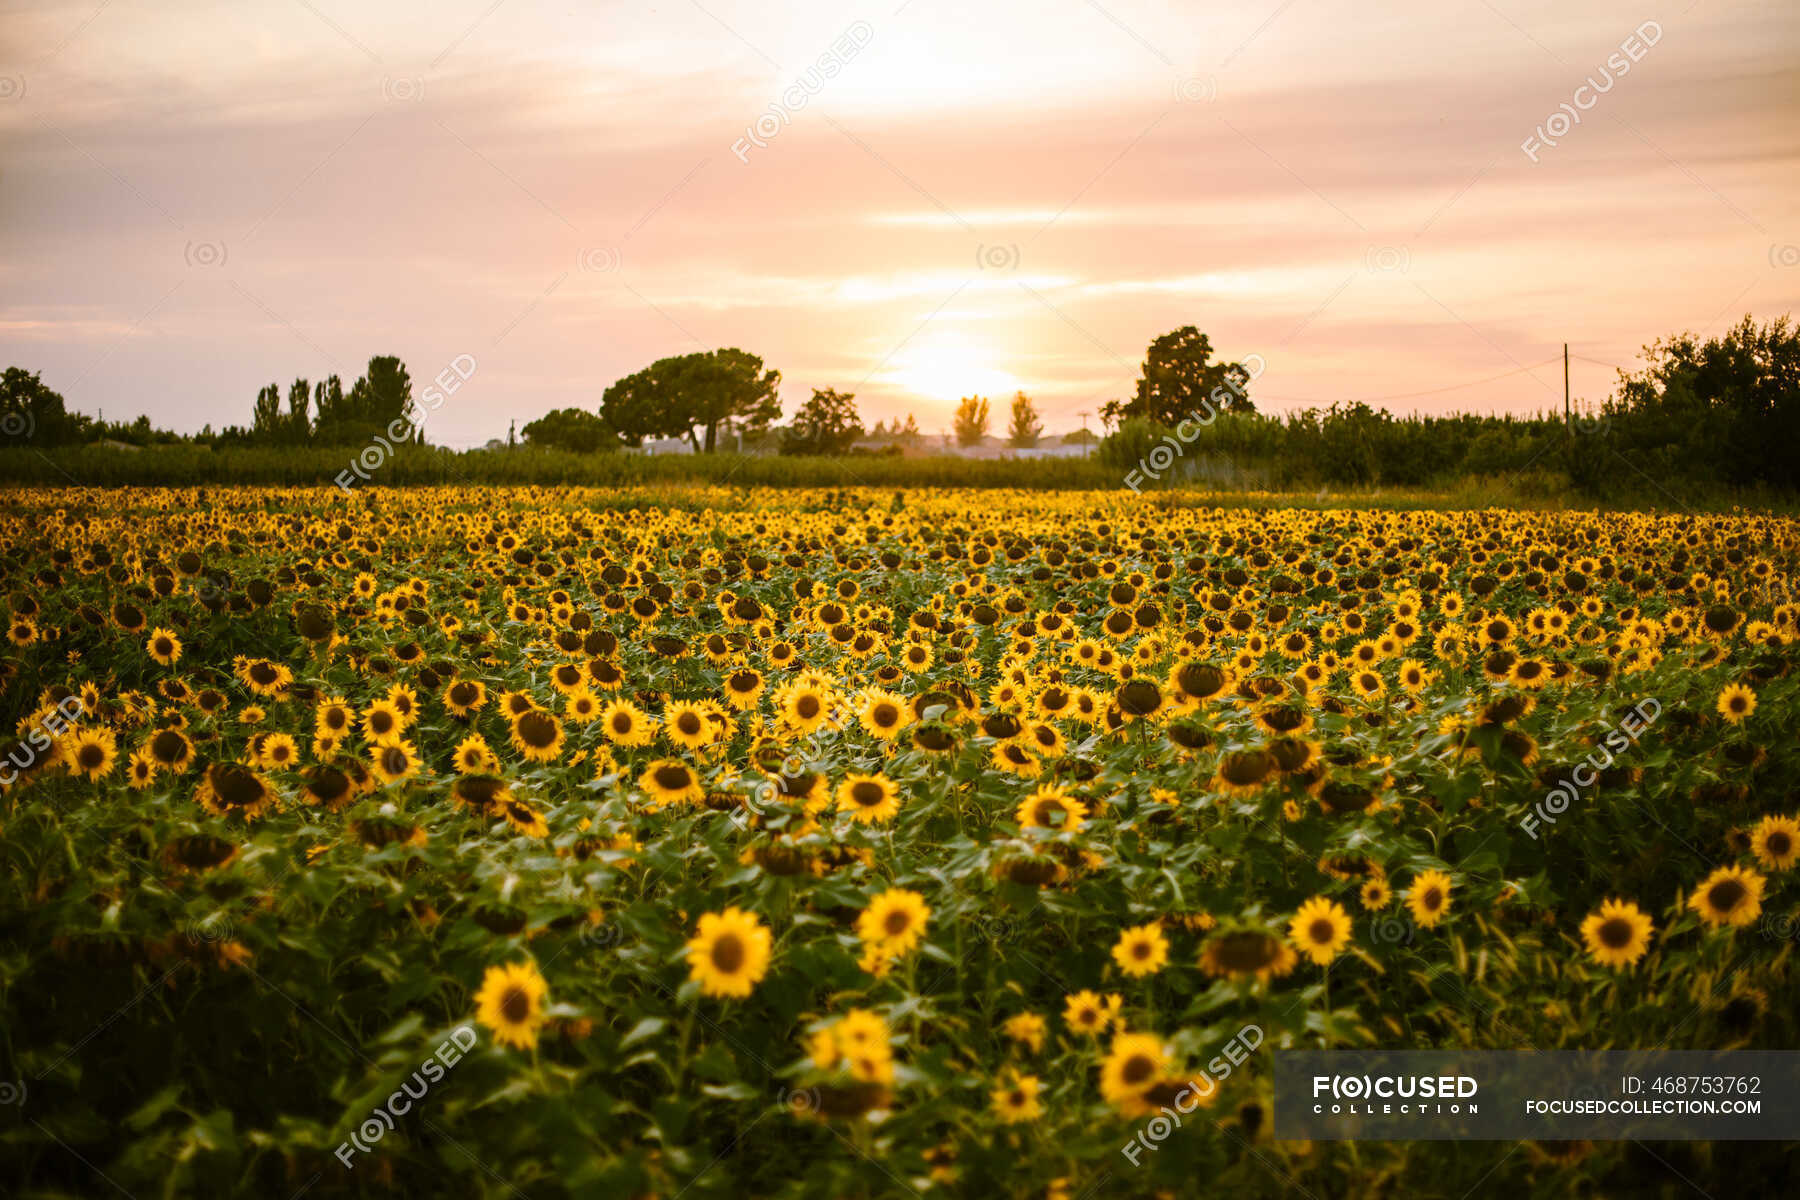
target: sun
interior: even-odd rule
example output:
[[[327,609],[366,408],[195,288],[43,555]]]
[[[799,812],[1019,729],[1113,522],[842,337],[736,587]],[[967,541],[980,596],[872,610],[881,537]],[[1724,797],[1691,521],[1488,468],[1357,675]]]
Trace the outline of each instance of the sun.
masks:
[[[996,364],[1004,357],[991,344],[963,333],[946,332],[923,335],[903,350],[888,377],[892,383],[908,391],[953,406],[963,396],[980,395],[996,400],[1011,396],[1021,385],[1016,377]]]

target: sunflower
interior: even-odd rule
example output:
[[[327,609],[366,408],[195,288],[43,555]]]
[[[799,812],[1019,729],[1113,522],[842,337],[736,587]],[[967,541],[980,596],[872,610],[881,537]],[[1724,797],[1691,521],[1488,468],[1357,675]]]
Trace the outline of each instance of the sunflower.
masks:
[[[239,665],[237,675],[249,690],[260,697],[275,698],[281,697],[293,680],[292,671],[284,665],[264,659],[246,660]]]
[[[178,774],[185,772],[195,759],[195,746],[183,731],[173,728],[157,730],[140,749],[160,767]]]
[[[1038,1098],[1040,1083],[1036,1076],[1015,1074],[990,1094],[996,1118],[1003,1124],[1018,1124],[1034,1120],[1041,1116],[1042,1110]]]
[[[405,722],[399,711],[391,701],[386,699],[377,699],[370,704],[363,717],[362,726],[364,736],[371,742],[378,744],[402,736],[405,728]]]
[[[1755,872],[1741,867],[1722,867],[1712,873],[1695,890],[1687,902],[1708,926],[1744,926],[1754,921],[1760,913],[1765,877]]]
[[[866,944],[878,948],[884,955],[899,956],[911,951],[922,939],[931,911],[919,893],[902,889],[889,889],[872,899],[857,921],[858,938]]]
[[[783,721],[791,732],[804,736],[815,732],[827,723],[833,699],[827,690],[805,681],[784,688],[776,701]]]
[[[1416,924],[1425,928],[1435,927],[1443,918],[1450,908],[1453,881],[1449,875],[1434,869],[1428,869],[1414,876],[1411,887],[1407,894],[1407,904]]]
[[[1047,1026],[1043,1016],[1034,1012],[1022,1012],[1007,1019],[1002,1026],[1003,1031],[1009,1039],[1024,1046],[1032,1053],[1040,1052],[1047,1032]]]
[[[71,774],[84,777],[91,782],[97,782],[110,772],[118,759],[116,740],[111,731],[104,729],[85,729],[73,734],[64,753],[64,759]]]
[[[491,774],[498,769],[499,761],[484,738],[479,734],[472,733],[457,744],[453,753],[455,770],[460,775],[474,775]]]
[[[714,726],[707,718],[705,710],[696,704],[687,702],[672,702],[665,707],[662,719],[662,727],[665,737],[677,748],[689,751],[698,750],[713,743],[717,732]]]
[[[1385,910],[1392,901],[1393,891],[1386,877],[1367,880],[1359,890],[1359,901],[1365,909],[1372,912]]]
[[[154,660],[165,666],[171,666],[181,658],[184,649],[179,638],[174,632],[160,626],[153,629],[146,643],[146,650]]]
[[[1277,763],[1275,757],[1266,750],[1254,749],[1229,753],[1220,758],[1213,782],[1215,788],[1229,794],[1254,794],[1262,788],[1276,771]]]
[[[528,836],[541,838],[548,835],[548,827],[542,815],[530,805],[510,797],[497,801],[498,812],[515,832]]]
[[[1757,709],[1757,696],[1752,689],[1742,684],[1734,683],[1726,686],[1720,693],[1716,702],[1716,710],[1729,724],[1740,724]]]
[[[615,700],[607,705],[600,717],[601,728],[608,741],[618,745],[630,748],[640,747],[648,744],[654,736],[654,725],[643,711],[628,700]]]
[[[513,796],[503,780],[495,776],[482,774],[462,775],[452,783],[450,797],[459,807],[477,814],[490,817],[498,815],[504,806],[512,802]]]
[[[864,694],[858,713],[859,720],[866,732],[883,741],[891,741],[912,721],[912,714],[905,701],[899,697],[884,690],[871,688]]]
[[[1040,785],[1021,802],[1016,811],[1015,819],[1022,828],[1040,828],[1055,831],[1075,832],[1083,826],[1088,810],[1087,805],[1057,785]]]
[[[527,961],[488,967],[476,996],[477,1020],[492,1031],[496,1043],[521,1050],[535,1050],[540,1029],[547,1019],[546,1010],[547,985],[534,962]]]
[[[154,780],[158,767],[157,762],[147,752],[139,750],[131,755],[128,762],[127,779],[129,786],[136,790],[141,790],[149,786]]]
[[[1112,958],[1125,974],[1135,978],[1158,973],[1168,961],[1168,943],[1158,922],[1150,923],[1124,929],[1111,951]]]
[[[1618,968],[1632,965],[1647,951],[1653,930],[1653,921],[1632,902],[1609,899],[1603,902],[1599,910],[1583,919],[1580,931],[1590,956],[1603,966]]]
[[[389,785],[409,779],[419,771],[420,758],[415,747],[404,738],[396,738],[370,747],[368,766],[374,777],[383,785]]]
[[[894,818],[902,804],[898,789],[893,781],[881,774],[850,773],[836,789],[836,799],[840,810],[848,813],[854,821],[866,824],[882,824]]]
[[[277,732],[258,735],[254,740],[255,760],[253,765],[264,770],[275,770],[288,768],[297,764],[300,757],[298,746],[289,734]]]
[[[554,714],[541,709],[533,708],[514,717],[511,723],[509,739],[515,750],[530,761],[546,763],[556,760],[563,751],[566,735],[560,722]]]
[[[591,691],[584,687],[567,696],[562,714],[571,724],[582,726],[590,724],[598,718],[601,710],[601,704]]]
[[[214,816],[241,815],[248,819],[255,819],[273,805],[275,797],[266,780],[249,767],[234,763],[216,763],[208,767],[195,794],[195,800]]]
[[[304,781],[299,797],[303,803],[321,805],[334,809],[346,803],[355,796],[357,789],[354,780],[343,770],[328,764],[319,764],[307,769],[303,775]]]
[[[761,673],[748,667],[741,667],[726,674],[723,681],[723,690],[726,703],[738,711],[747,711],[756,705],[766,685],[764,678]]]
[[[444,705],[454,716],[464,719],[472,717],[484,707],[487,701],[487,691],[485,685],[478,680],[458,679],[446,686],[442,696]]]
[[[1327,966],[1351,940],[1351,920],[1346,911],[1337,903],[1323,896],[1315,896],[1301,905],[1289,925],[1289,939],[1316,965]]]
[[[706,913],[699,918],[697,934],[685,944],[691,980],[697,982],[705,996],[745,998],[768,972],[771,954],[771,933],[755,915],[729,906],[723,913]]]
[[[678,760],[660,759],[651,763],[638,778],[639,787],[650,796],[653,808],[658,809],[681,803],[698,804],[705,798],[705,791],[693,769]]]
[[[1160,1078],[1167,1059],[1166,1050],[1160,1038],[1150,1034],[1121,1032],[1115,1035],[1101,1069],[1101,1091],[1106,1100],[1116,1105],[1138,1098]]]
[[[1298,961],[1294,949],[1270,931],[1259,929],[1219,931],[1209,938],[1203,947],[1200,966],[1208,975],[1236,980],[1254,977],[1264,982],[1289,973]]]
[[[1793,818],[1777,815],[1768,815],[1763,818],[1752,832],[1751,845],[1758,862],[1765,868],[1778,871],[1788,869],[1800,856],[1800,823]]]
[[[1072,1030],[1093,1037],[1099,1037],[1116,1020],[1123,1003],[1123,998],[1116,993],[1104,998],[1088,989],[1067,995],[1063,1012],[1064,1023]]]

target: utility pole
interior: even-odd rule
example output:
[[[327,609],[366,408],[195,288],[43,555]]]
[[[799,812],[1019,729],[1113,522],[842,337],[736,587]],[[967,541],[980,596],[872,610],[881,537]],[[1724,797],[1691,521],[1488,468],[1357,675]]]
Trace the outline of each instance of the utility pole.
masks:
[[[1078,413],[1082,420],[1082,431],[1084,435],[1082,440],[1083,450],[1083,458],[1087,457],[1090,451],[1090,447],[1087,435],[1087,419],[1090,413],[1085,410]]]
[[[1569,355],[1568,344],[1564,342],[1563,351],[1564,379],[1565,383],[1565,429],[1572,428],[1572,421],[1570,401],[1569,376]]]

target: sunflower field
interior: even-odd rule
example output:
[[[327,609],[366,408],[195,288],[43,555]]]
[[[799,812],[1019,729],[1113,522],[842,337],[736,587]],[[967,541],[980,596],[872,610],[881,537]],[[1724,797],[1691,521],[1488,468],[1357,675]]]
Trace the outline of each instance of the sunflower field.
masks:
[[[16,489],[0,508],[5,747],[0,749],[0,1173],[7,1195],[681,1197],[1309,1195],[1662,1194],[1790,1176],[1782,1146],[1732,1143],[1299,1143],[1272,1136],[1271,1057],[1280,1048],[1780,1048],[1797,1044],[1800,832],[1799,522],[1774,516],[1213,507],[1121,492],[442,488]]]

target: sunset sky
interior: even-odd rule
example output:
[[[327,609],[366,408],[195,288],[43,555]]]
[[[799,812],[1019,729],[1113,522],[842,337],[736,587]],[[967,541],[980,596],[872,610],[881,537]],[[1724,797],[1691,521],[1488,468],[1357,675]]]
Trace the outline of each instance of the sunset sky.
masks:
[[[577,4],[539,0],[12,1],[0,7],[0,360],[36,370],[76,408],[191,431],[247,421],[259,385],[338,372],[348,385],[372,353],[400,354],[419,382],[466,353],[476,376],[430,419],[431,440],[467,446],[558,406],[596,407],[609,382],[666,355],[738,345],[781,371],[787,411],[823,385],[854,392],[867,423],[912,412],[928,433],[946,428],[958,394],[1029,392],[1058,432],[1130,391],[1148,341],[1176,326],[1197,324],[1227,358],[1260,355],[1268,367],[1250,393],[1264,411],[1367,398],[1399,411],[1534,411],[1562,405],[1561,343],[1572,343],[1574,395],[1598,401],[1646,341],[1800,309],[1800,4],[1455,0],[1447,4],[1277,0],[1233,4],[1095,0]],[[1638,56],[1601,96],[1578,90],[1630,41]],[[1546,123],[1567,102],[1582,120],[1558,138]]]

